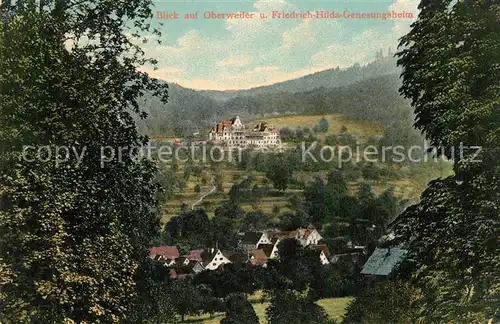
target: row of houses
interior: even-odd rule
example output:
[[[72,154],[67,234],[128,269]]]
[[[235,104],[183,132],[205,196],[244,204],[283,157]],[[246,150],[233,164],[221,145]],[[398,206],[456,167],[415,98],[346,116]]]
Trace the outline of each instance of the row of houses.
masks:
[[[362,274],[370,276],[387,276],[405,257],[408,251],[400,247],[390,248],[377,248],[368,259],[368,250],[363,246],[352,246],[346,249],[345,253],[332,255],[319,232],[315,229],[309,228],[301,228],[291,231],[276,231],[246,232],[241,234],[237,252],[230,252],[217,249],[201,249],[193,250],[181,255],[177,246],[168,246],[154,247],[150,249],[150,257],[160,262],[169,269],[171,278],[198,273],[204,270],[215,270],[224,265],[230,263],[240,264],[247,263],[258,266],[265,266],[269,260],[279,258],[278,244],[285,239],[295,239],[303,246],[316,252],[320,261],[324,265],[342,262],[362,266]]]
[[[317,230],[312,228],[300,228],[292,231],[274,231],[248,232],[244,233],[240,241],[239,246],[240,250],[248,252],[249,256],[249,262],[256,265],[265,265],[269,259],[274,259],[278,258],[278,244],[285,239],[295,239],[303,246],[318,252],[319,257],[322,264],[329,264],[332,256],[327,246],[323,243],[323,238]]]
[[[238,253],[226,252],[219,249],[202,249],[192,250],[181,256],[177,246],[162,246],[160,247],[154,247],[150,249],[150,257],[172,270],[174,270],[176,274],[187,274],[198,273],[204,270],[214,270],[227,263],[235,263],[246,262],[246,257]]]
[[[180,275],[195,274],[205,270],[215,270],[225,264],[232,263],[249,263],[253,265],[266,266],[268,260],[279,258],[278,245],[283,239],[295,239],[303,246],[317,252],[319,260],[325,265],[331,263],[334,257],[330,252],[322,237],[316,229],[306,228],[300,228],[292,231],[273,231],[251,232],[241,233],[241,238],[238,245],[238,252],[233,252],[223,251],[219,249],[203,249],[191,250],[185,254],[181,255],[177,246],[168,246],[154,247],[150,249],[150,257],[159,262],[170,269],[172,278]]]

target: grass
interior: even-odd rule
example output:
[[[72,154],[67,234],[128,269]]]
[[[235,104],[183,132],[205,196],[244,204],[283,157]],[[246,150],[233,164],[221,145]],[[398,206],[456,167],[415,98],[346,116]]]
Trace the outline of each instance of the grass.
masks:
[[[335,320],[340,321],[345,313],[347,305],[354,298],[350,297],[345,297],[341,298],[331,298],[319,300],[317,304],[323,307],[330,318]],[[266,310],[269,305],[269,302],[260,302],[263,294],[259,292],[249,297],[249,300],[253,306],[260,323],[267,323],[266,318]],[[211,318],[207,313],[200,316],[188,316],[183,323],[193,323],[214,324],[219,323],[225,317],[224,313],[217,313]]]
[[[365,140],[375,135],[382,135],[384,132],[384,128],[381,124],[374,122],[356,120],[347,118],[340,114],[329,114],[324,116],[318,115],[291,115],[259,119],[253,122],[266,122],[280,128],[284,128],[285,127],[293,129],[300,127],[308,127],[311,129],[315,126],[322,117],[325,117],[329,123],[329,129],[327,133],[318,135],[319,139],[330,134],[336,134],[340,132],[341,126],[345,126],[350,134],[353,134]]]
[[[354,299],[351,297],[345,297],[341,298],[333,298],[318,300],[317,304],[323,307],[330,318],[335,320],[340,321],[345,314],[347,305]]]

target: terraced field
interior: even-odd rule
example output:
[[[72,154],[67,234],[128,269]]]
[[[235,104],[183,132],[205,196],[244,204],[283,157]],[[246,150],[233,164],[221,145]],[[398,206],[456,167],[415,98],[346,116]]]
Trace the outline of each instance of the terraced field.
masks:
[[[168,201],[164,207],[162,220],[165,224],[170,218],[179,214],[182,209],[190,209],[193,203],[213,188],[211,181],[216,173],[220,174],[222,178],[222,192],[215,192],[207,196],[195,207],[204,209],[210,217],[213,217],[215,209],[224,200],[228,199],[227,195],[232,186],[251,176],[260,187],[266,187],[272,190],[272,184],[266,179],[265,174],[261,172],[240,170],[231,165],[220,166],[216,171],[208,165],[202,165],[203,175],[196,177],[192,175],[185,181],[185,188],[181,191],[176,192],[173,198]],[[406,170],[406,175],[398,180],[367,181],[372,187],[376,195],[393,186],[396,196],[412,201],[418,201],[420,194],[425,188],[429,181],[438,177],[445,177],[451,173],[451,164],[447,163],[436,164],[435,162],[429,162]],[[341,115],[331,114],[323,116],[329,121],[329,128],[328,132],[318,137],[323,138],[330,134],[337,134],[342,126],[347,127],[349,133],[354,135],[361,141],[365,141],[372,136],[384,134],[384,127],[378,123],[347,119]],[[288,199],[291,195],[302,196],[302,189],[287,189],[284,195],[271,195],[261,198],[258,202],[242,204],[241,208],[246,211],[261,211],[270,214],[279,209],[280,213],[288,210]],[[285,116],[266,118],[246,122],[253,122],[262,121],[282,127],[287,127],[294,129],[301,127],[313,127],[323,117],[316,115],[291,115]],[[326,172],[313,173],[303,172],[298,172],[293,176],[300,182],[312,181],[316,175],[325,176]],[[352,193],[356,192],[360,182],[351,182],[348,187]],[[180,164],[177,173],[178,178],[182,180],[184,166]],[[200,187],[200,192],[196,193],[194,189],[197,183]],[[201,177],[205,177],[205,182],[201,181]],[[160,140],[171,141],[166,138]]]

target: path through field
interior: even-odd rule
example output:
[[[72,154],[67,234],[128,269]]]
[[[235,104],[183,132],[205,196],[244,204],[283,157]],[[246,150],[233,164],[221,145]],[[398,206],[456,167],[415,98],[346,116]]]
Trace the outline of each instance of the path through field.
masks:
[[[201,196],[197,201],[192,204],[191,209],[194,210],[195,206],[201,203],[205,197],[211,194],[215,191],[217,187],[214,185],[212,189],[206,193]]]

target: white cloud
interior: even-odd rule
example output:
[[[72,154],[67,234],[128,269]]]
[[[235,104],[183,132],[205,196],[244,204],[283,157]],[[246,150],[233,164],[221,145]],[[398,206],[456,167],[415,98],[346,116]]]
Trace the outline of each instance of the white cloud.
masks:
[[[286,10],[293,10],[297,8],[293,5],[294,4],[289,3],[284,0],[257,0],[254,5],[255,8],[262,12],[269,12],[275,10],[279,11]]]
[[[167,67],[162,67],[157,69],[149,68],[144,67],[139,69],[140,71],[148,73],[149,76],[171,82],[177,82],[181,81],[184,77],[184,70],[181,68],[176,67],[172,66],[165,66]]]
[[[357,36],[346,42],[340,42],[331,44],[326,47],[312,56],[312,61],[313,65],[318,66],[332,65],[334,66],[347,67],[352,65],[355,63],[367,63],[375,59],[375,51],[382,49],[386,49],[390,46],[394,46],[394,39],[379,31],[374,29],[367,29]]]
[[[396,0],[396,2],[389,6],[389,11],[402,12],[409,12],[413,13],[416,19],[418,12],[418,5],[421,0]],[[393,33],[394,33],[395,37],[399,38],[404,35],[410,31],[410,25],[412,21],[405,19],[398,19],[394,21],[394,25],[392,29]]]
[[[387,55],[387,50],[390,46],[394,51],[397,47],[399,38],[408,32],[413,19],[394,19],[390,32],[380,29],[366,29],[360,34],[345,42],[337,42],[328,44],[322,49],[312,56],[312,64],[315,66],[335,65],[333,66],[348,67],[355,63],[365,64],[374,60],[376,50],[384,49],[384,54]],[[419,11],[417,9],[419,0],[397,0],[387,8],[389,11],[413,13],[415,20]]]
[[[201,36],[199,30],[190,30],[185,34],[177,40],[177,46],[164,46],[162,47],[165,51],[170,52],[173,54],[185,54],[186,52],[199,50],[200,46],[202,45],[205,40]]]
[[[305,19],[303,22],[292,29],[284,32],[282,35],[282,45],[284,49],[289,49],[297,47],[304,46],[304,40],[309,38],[313,38],[315,33],[315,26],[312,19]]]
[[[346,67],[356,63],[366,64],[375,58],[375,52],[382,48],[386,51],[389,46],[396,49],[397,39],[407,32],[412,21],[408,19],[396,19],[391,22],[387,21],[378,27],[364,30],[362,33],[346,39],[340,20],[324,19],[306,19],[302,20],[284,19],[261,19],[258,13],[262,12],[299,10],[293,5],[285,0],[257,0],[254,4],[255,15],[254,19],[226,19],[225,24],[226,34],[208,35],[199,30],[189,30],[169,45],[155,46],[154,42],[143,44],[148,54],[159,60],[160,69],[154,71],[150,68],[147,72],[156,77],[197,89],[234,89],[247,88],[275,83],[298,77],[325,69],[339,66]],[[400,12],[416,12],[419,0],[397,0],[386,9]],[[392,26],[387,28],[390,22]]]
[[[243,55],[235,55],[228,57],[225,59],[217,62],[216,65],[219,67],[242,67],[248,65],[252,63],[253,59],[251,56],[242,54]]]
[[[286,50],[295,48],[308,47],[315,43],[324,34],[330,37],[334,32],[337,38],[342,31],[341,24],[335,20],[327,20],[305,19],[291,29],[284,31],[282,35],[282,49]]]

